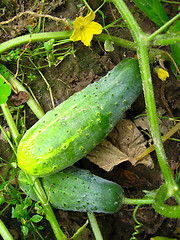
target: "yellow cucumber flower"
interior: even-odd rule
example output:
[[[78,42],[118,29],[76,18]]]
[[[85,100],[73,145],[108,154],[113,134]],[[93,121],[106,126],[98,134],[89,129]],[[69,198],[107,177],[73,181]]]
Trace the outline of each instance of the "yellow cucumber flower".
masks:
[[[167,71],[160,67],[158,67],[156,71],[157,71],[157,74],[160,80],[161,78],[162,81],[166,81],[167,77],[169,77],[169,75],[168,71]]]
[[[76,18],[73,24],[74,26],[74,31],[70,38],[71,41],[79,41],[83,42],[84,45],[89,46],[94,34],[100,34],[102,31],[102,26],[98,23],[92,20],[96,19],[95,18],[95,14],[92,10],[87,16],[83,17],[81,16]]]

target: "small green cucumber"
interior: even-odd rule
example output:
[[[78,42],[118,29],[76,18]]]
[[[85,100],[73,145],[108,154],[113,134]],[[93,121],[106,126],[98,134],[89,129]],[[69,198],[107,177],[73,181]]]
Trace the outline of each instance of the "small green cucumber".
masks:
[[[90,171],[81,169],[72,166],[52,175],[40,178],[43,187],[51,205],[55,208],[72,211],[90,212],[114,213],[120,210],[122,203],[122,199],[124,195],[124,192],[121,186],[115,183],[94,175]],[[19,176],[19,183],[22,190],[30,197],[34,200],[39,201],[38,197],[33,189],[33,183],[30,182],[26,173],[21,170]]]
[[[142,87],[138,63],[136,59],[129,58],[122,61],[111,70],[106,76],[102,77],[99,81],[89,85],[81,91],[73,95],[54,109],[48,112],[33,126],[28,130],[21,140],[18,149],[17,156],[19,167],[24,171],[35,176],[43,176],[55,173],[72,165],[88,153],[98,144],[104,139],[116,124],[120,120],[124,113],[141,93]]]

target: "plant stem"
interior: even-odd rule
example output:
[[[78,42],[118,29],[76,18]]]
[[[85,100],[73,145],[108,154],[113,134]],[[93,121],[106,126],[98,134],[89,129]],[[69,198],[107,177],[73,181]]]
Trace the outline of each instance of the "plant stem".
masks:
[[[148,204],[152,204],[154,200],[155,199],[137,199],[125,198],[124,196],[123,200],[123,204],[138,205]]]
[[[13,76],[12,75],[11,73],[7,79],[10,84],[13,85],[15,84],[19,92],[20,91],[25,91],[29,96],[29,98],[27,102],[28,105],[37,117],[38,119],[42,117],[45,114],[43,110],[37,101],[34,100],[30,94],[22,84],[16,79],[15,80]]]
[[[93,231],[94,235],[96,239],[97,240],[103,240],[103,238],[100,231],[99,226],[98,224],[94,213],[91,213],[87,212],[88,217]]]
[[[178,14],[167,22],[161,27],[156,31],[150,35],[148,36],[147,40],[150,42],[152,39],[163,31],[167,29],[167,27],[168,27],[179,18],[180,18],[180,13]]]
[[[1,103],[1,107],[4,115],[6,119],[11,132],[13,138],[16,144],[17,147],[18,143],[18,137],[20,136],[15,123],[12,116],[8,106],[7,103],[3,103],[2,105]]]
[[[63,233],[58,224],[57,220],[45,194],[42,187],[40,182],[39,179],[35,179],[34,177],[29,175],[29,178],[32,179],[35,184],[34,190],[36,191],[39,198],[42,202],[41,202],[44,207],[45,207],[46,217],[47,219],[50,223],[54,233],[57,238],[57,240],[66,240],[66,236]],[[17,140],[19,136],[19,133],[13,119],[8,107],[7,104],[1,104],[2,110],[10,129],[12,133],[13,138],[16,143],[16,146],[18,146],[18,142]]]
[[[18,37],[5,42],[0,44],[0,54],[1,54],[11,49],[21,45],[29,42],[33,42],[46,41],[52,39],[58,40],[63,39],[69,39],[69,38],[72,34],[72,30],[67,30],[69,31],[52,32],[38,33],[34,34],[30,34]]]
[[[115,45],[116,44],[118,46],[119,46],[130,49],[135,51],[136,49],[136,45],[135,43],[121,38],[110,36],[110,37],[106,34],[101,34],[99,35],[98,35],[95,37],[99,40],[105,42],[103,41],[111,39]]]
[[[4,240],[13,240],[13,238],[9,231],[1,219],[0,220],[0,234]]]
[[[63,240],[67,239],[65,235],[60,228],[56,218],[52,209],[50,205],[46,195],[39,179],[27,174],[27,176],[32,183],[34,191],[35,191],[38,197],[39,198],[42,205],[46,214],[46,217],[50,224],[57,239],[58,240]]]
[[[113,0],[114,4],[121,14],[123,18],[126,22],[131,32],[135,42],[137,45],[137,52],[139,63],[144,94],[146,104],[147,112],[153,139],[159,164],[166,183],[173,187],[177,187],[170,170],[166,157],[163,145],[159,128],[158,120],[157,115],[154,95],[152,82],[150,69],[148,55],[148,50],[149,40],[146,34],[142,32],[142,31],[131,13],[123,1],[124,0]]]
[[[170,129],[167,133],[162,136],[162,141],[164,142],[169,139],[170,139],[171,136],[178,131],[179,131],[180,127],[180,122],[178,123]],[[148,154],[155,150],[155,149],[154,145],[151,145],[151,146],[145,149],[141,154],[136,157],[137,162],[138,161],[143,158]]]
[[[176,44],[174,43],[180,42],[180,31],[178,32],[177,32],[169,34],[164,34],[158,35],[153,39],[152,44],[154,46],[163,46],[171,44]]]

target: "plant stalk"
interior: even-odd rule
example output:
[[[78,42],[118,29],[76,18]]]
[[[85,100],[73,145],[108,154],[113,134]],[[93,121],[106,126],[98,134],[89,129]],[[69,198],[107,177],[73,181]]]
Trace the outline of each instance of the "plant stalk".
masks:
[[[175,187],[176,185],[170,170],[166,157],[163,145],[159,128],[158,120],[154,95],[152,82],[148,54],[148,49],[149,41],[147,35],[143,33],[138,24],[129,10],[123,1],[124,0],[113,0],[113,2],[121,14],[123,18],[126,22],[131,32],[135,42],[137,45],[137,52],[139,63],[144,94],[146,104],[147,112],[153,139],[159,164],[166,183],[171,185],[171,187]]]
[[[43,189],[39,180],[37,179],[34,181],[35,185],[34,190],[36,191],[40,200],[42,204],[45,208],[46,216],[47,219],[50,223],[57,240],[64,240],[68,239],[66,237],[60,228],[56,218],[49,202],[45,194],[44,192],[43,194]],[[17,140],[19,136],[20,136],[18,131],[11,114],[9,110],[8,106],[5,102],[5,104],[1,104],[2,110],[7,122],[10,129],[12,133],[13,138],[16,143],[16,146],[18,146],[18,142]],[[34,177],[29,175],[29,178],[34,180]]]
[[[39,179],[27,174],[27,176],[33,184],[33,188],[37,195],[40,200],[41,203],[44,209],[46,216],[46,218],[49,222],[57,239],[58,240],[65,240],[67,239],[65,235],[60,228],[56,218],[48,200],[43,188]]]
[[[125,198],[124,196],[123,200],[123,204],[125,204],[130,205],[128,204],[133,205],[137,205],[152,204],[154,201],[154,199],[137,199]]]
[[[91,213],[87,212],[88,217],[93,231],[94,235],[96,239],[97,240],[103,240],[103,236],[102,238],[101,232],[99,228],[99,225],[98,224],[94,213]]]
[[[4,240],[13,240],[13,238],[9,231],[1,219],[0,220],[0,234]]]
[[[5,103],[1,104],[1,106],[2,110],[7,122],[11,132],[13,138],[16,144],[17,147],[18,143],[18,137],[20,136],[15,123],[12,116],[8,106],[7,103]]]
[[[161,34],[154,37],[155,38],[151,40],[153,41],[149,44],[152,44],[154,46],[163,46],[178,43],[176,42],[180,42],[180,31],[177,32],[169,34]]]
[[[26,92],[29,96],[29,98],[27,102],[28,105],[34,113],[38,119],[42,117],[45,114],[43,110],[37,101],[36,102],[33,98],[23,85],[16,79],[15,80],[13,76],[12,75],[11,73],[7,79],[9,83],[13,86],[15,84],[18,90],[18,91],[22,91]]]
[[[163,31],[167,29],[167,27],[168,27],[179,18],[180,18],[180,13],[178,14],[171,19],[167,22],[161,27],[156,31],[150,35],[149,34],[148,38],[149,43],[154,37],[158,35]]]
[[[110,37],[106,34],[102,34],[98,35],[95,37],[99,40],[104,42],[106,40],[110,40],[108,39],[112,40],[112,41],[115,45],[123,47],[129,49],[136,51],[136,44],[133,42],[117,37],[110,36]]]
[[[0,54],[1,54],[11,49],[21,45],[26,44],[29,42],[35,42],[46,41],[51,39],[60,40],[65,39],[69,39],[69,38],[72,34],[72,30],[67,30],[69,31],[51,32],[40,33],[32,34],[28,34],[23,36],[17,37],[15,38],[0,44]]]

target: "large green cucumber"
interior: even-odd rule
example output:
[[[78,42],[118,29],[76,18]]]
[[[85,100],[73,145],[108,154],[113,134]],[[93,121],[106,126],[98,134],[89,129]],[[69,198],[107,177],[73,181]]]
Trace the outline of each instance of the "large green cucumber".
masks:
[[[124,194],[123,190],[121,186],[115,183],[96,176],[91,173],[87,170],[83,170],[76,167],[70,167],[52,175],[40,178],[42,185],[49,200],[53,207],[60,209],[73,211],[90,212],[94,212],[113,213],[118,211],[121,207]],[[19,175],[19,183],[22,190],[35,201],[39,200],[33,188],[33,183],[28,180],[28,176],[25,172],[21,171]]]
[[[28,130],[20,142],[17,155],[19,167],[26,172],[32,175],[38,176],[42,176],[54,173],[72,165],[88,153],[99,143],[104,139],[120,119],[126,111],[139,95],[142,89],[140,74],[138,66],[138,61],[135,59],[129,58],[122,61],[109,72],[106,76],[102,77],[99,81],[89,85],[81,91],[76,93],[54,109],[46,113],[44,117],[40,119],[37,123]]]

